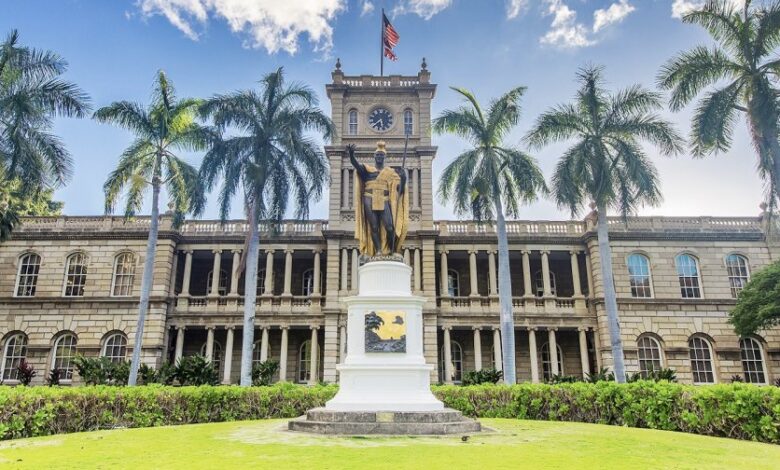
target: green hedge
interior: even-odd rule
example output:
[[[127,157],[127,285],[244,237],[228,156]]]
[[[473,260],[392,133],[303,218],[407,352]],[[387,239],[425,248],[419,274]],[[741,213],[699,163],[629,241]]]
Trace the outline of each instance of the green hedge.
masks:
[[[468,416],[585,422],[669,430],[774,443],[780,443],[780,388],[736,384],[697,387],[663,382],[642,382],[619,385],[608,381],[595,384],[579,383],[552,385],[528,384],[519,385],[439,386],[433,388],[435,395],[448,406],[459,410]],[[321,406],[337,392],[334,385],[309,387],[281,384],[276,386],[243,388],[231,386],[172,387],[155,385],[140,387],[0,387],[0,439],[5,439],[123,427],[140,427],[269,418],[291,418],[301,415],[308,409]]]

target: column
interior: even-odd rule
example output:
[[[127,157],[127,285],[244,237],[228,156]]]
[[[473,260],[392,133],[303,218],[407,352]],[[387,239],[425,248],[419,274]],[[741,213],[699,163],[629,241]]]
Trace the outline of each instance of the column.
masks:
[[[503,365],[502,348],[501,341],[500,328],[494,326],[493,331],[493,345],[494,363],[496,371],[503,371]]]
[[[478,327],[474,327],[473,330],[474,340],[473,338],[474,346],[475,370],[479,371],[482,370],[482,359],[481,336],[481,329]]]
[[[207,333],[206,349],[205,354],[206,358],[208,362],[212,362],[213,358],[214,340],[214,333],[215,327],[211,326],[206,327]]]
[[[549,347],[550,367],[550,371],[551,375],[559,375],[560,373],[558,366],[558,352],[556,340],[556,328],[548,328],[548,343]]]
[[[349,169],[345,167],[342,171],[342,199],[341,208],[349,208]]]
[[[313,326],[311,328],[311,337],[310,360],[310,378],[308,382],[309,385],[314,385],[318,383],[318,368],[319,364],[318,357],[318,333],[319,327]]]
[[[414,266],[413,270],[414,280],[414,291],[419,293],[422,289],[421,268],[421,250],[418,248],[414,250]]]
[[[593,285],[594,287],[593,273],[591,261],[590,257],[588,252],[586,250],[585,257],[585,262],[587,274],[586,278],[588,289],[588,297],[593,298],[595,294]],[[597,357],[599,356],[597,353]]]
[[[440,297],[449,297],[448,280],[448,273],[447,254],[447,250],[440,250]]]
[[[240,261],[241,250],[232,250],[233,260],[231,269],[231,273],[230,296],[237,296],[238,292],[239,274],[237,269]]]
[[[287,367],[288,343],[288,333],[289,327],[283,325],[281,328],[280,359],[279,364],[279,381],[281,382],[286,381]]]
[[[284,287],[283,296],[292,296],[291,288],[292,266],[293,259],[292,258],[293,250],[289,249],[285,250],[285,259],[284,282]]]
[[[479,297],[477,275],[477,267],[476,258],[477,250],[470,250],[469,253],[470,282],[470,297]]]
[[[269,338],[269,329],[266,325],[262,330],[261,339],[260,362],[264,362],[268,360]]]
[[[571,267],[572,273],[572,277],[574,289],[574,297],[582,297],[581,283],[580,278],[578,259],[578,251],[574,250],[570,250],[570,255]]]
[[[350,290],[356,292],[358,291],[359,273],[359,251],[357,248],[353,248],[352,253],[352,266],[351,281]]]
[[[349,252],[347,248],[342,248],[341,269],[341,290],[344,291],[348,290],[348,278],[349,256]]]
[[[274,250],[266,250],[266,262],[265,275],[263,295],[272,296],[274,287],[273,283],[274,277],[273,265],[274,261]]]
[[[321,259],[320,261],[321,254],[321,250],[315,250],[314,253],[313,278],[313,284],[314,282],[313,290],[313,294],[318,297],[321,293]]]
[[[212,274],[211,284],[210,288],[209,297],[219,297],[219,285],[221,266],[221,257],[222,249],[216,249],[211,251],[214,255]]]
[[[345,324],[340,327],[339,340],[339,353],[340,363],[343,363],[346,357],[347,345],[347,328]]]
[[[193,250],[185,250],[185,263],[183,277],[183,281],[182,290],[179,295],[187,298],[190,294],[190,280],[191,276],[192,256]]]
[[[587,380],[587,377],[590,373],[590,366],[588,354],[587,339],[587,328],[583,327],[578,328],[579,336],[579,340],[580,354],[582,370],[583,378]]]
[[[177,271],[179,255],[178,251],[176,251],[173,258],[170,279],[168,294],[170,298],[171,297],[175,296],[175,291]]]
[[[534,297],[534,292],[533,292],[531,276],[530,267],[530,251],[523,249],[522,253],[523,283],[524,281],[524,297]]]
[[[406,265],[411,266],[411,259],[410,250],[407,248],[405,248],[403,252],[403,260]]]
[[[453,372],[453,368],[451,350],[451,342],[450,333],[451,327],[443,327],[444,355],[444,363],[445,367],[444,376],[444,384],[452,384]]]
[[[495,296],[498,294],[497,289],[497,279],[496,260],[495,256],[497,252],[490,250],[492,251],[488,251],[489,283],[489,296]]]
[[[226,338],[224,354],[224,364],[223,377],[222,384],[230,384],[231,382],[232,363],[233,355],[234,332],[235,326],[226,326]]]
[[[413,209],[417,209],[419,207],[417,186],[419,185],[419,179],[418,175],[417,170],[413,169],[409,172],[411,182],[410,187],[412,192],[412,196],[411,200]]]
[[[177,326],[177,333],[175,349],[174,361],[174,365],[178,363],[181,358],[182,358],[183,354],[184,335],[185,327],[183,326]]]
[[[532,383],[540,383],[538,358],[537,353],[536,328],[532,327],[528,329],[529,339],[529,345],[530,359],[531,371]]]
[[[541,251],[542,268],[543,286],[543,293],[544,297],[551,297],[552,293],[550,281],[549,256],[549,251]]]

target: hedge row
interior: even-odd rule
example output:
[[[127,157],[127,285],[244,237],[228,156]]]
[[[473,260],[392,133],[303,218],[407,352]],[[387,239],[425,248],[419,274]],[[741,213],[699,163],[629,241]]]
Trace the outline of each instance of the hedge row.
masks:
[[[780,388],[739,384],[696,387],[670,383],[641,382],[619,385],[608,381],[595,384],[580,383],[551,385],[527,384],[511,386],[491,385],[434,387],[434,392],[446,405],[472,417],[485,417],[582,422],[658,429],[775,443],[780,443]],[[164,386],[120,387],[103,386],[71,388],[21,387],[0,387],[0,439],[6,439],[123,427],[139,427],[271,418],[290,418],[302,415],[308,409],[321,406],[337,392],[334,385],[309,387],[281,384],[269,387],[168,387]]]

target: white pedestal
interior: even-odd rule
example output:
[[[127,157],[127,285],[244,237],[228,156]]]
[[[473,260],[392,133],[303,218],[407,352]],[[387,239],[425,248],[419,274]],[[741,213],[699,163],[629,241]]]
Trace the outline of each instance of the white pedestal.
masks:
[[[340,376],[340,388],[336,396],[326,403],[326,409],[332,411],[436,411],[445,409],[443,403],[436,399],[430,390],[430,373],[434,366],[426,364],[423,352],[423,329],[422,308],[426,299],[412,295],[410,285],[412,269],[404,263],[395,261],[372,261],[359,268],[359,294],[344,300],[348,308],[347,335],[347,354],[343,363],[336,366]],[[365,315],[376,311],[404,312],[406,327],[406,352],[365,352]]]

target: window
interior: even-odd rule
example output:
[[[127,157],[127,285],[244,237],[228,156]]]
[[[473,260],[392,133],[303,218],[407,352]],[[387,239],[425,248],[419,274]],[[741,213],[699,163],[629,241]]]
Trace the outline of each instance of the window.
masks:
[[[681,293],[683,298],[701,298],[701,292],[698,265],[696,258],[688,254],[680,254],[675,259]]]
[[[61,372],[61,380],[72,380],[73,370],[73,366],[72,361],[76,354],[77,337],[71,333],[64,333],[55,341],[53,350],[52,363],[52,369],[59,369]]]
[[[740,340],[740,346],[741,360],[746,383],[766,384],[766,377],[764,369],[763,357],[761,344],[755,338],[749,337]]]
[[[225,296],[227,293],[228,276],[226,270],[220,270],[220,275],[218,283],[218,296]],[[211,289],[213,277],[213,270],[208,272],[207,277],[207,284],[208,293],[211,294]]]
[[[41,260],[40,256],[35,253],[26,253],[19,258],[17,279],[16,296],[21,297],[32,297],[35,295]]]
[[[663,368],[660,343],[652,336],[642,335],[637,342],[639,366],[639,371],[642,378],[646,378],[653,372]]]
[[[223,354],[222,347],[220,343],[214,340],[213,345],[213,354],[211,359],[214,369],[218,372],[220,372],[223,359]],[[200,353],[202,356],[206,356],[206,351],[207,343],[203,343]]]
[[[454,297],[460,297],[460,292],[459,275],[457,271],[453,270],[448,270],[448,290],[449,296]]]
[[[413,132],[413,115],[412,111],[408,109],[404,111],[404,134],[411,136]]]
[[[18,332],[7,337],[3,350],[2,377],[3,380],[18,380],[18,367],[22,362],[26,360],[27,344],[27,337],[24,333]]]
[[[265,291],[265,283],[266,273],[265,268],[261,268],[263,269],[258,269],[256,295],[262,295]]]
[[[540,270],[535,273],[534,277],[536,296],[539,297],[544,297],[543,272]],[[556,277],[554,272],[550,271],[549,273],[550,279],[551,296],[557,296]]]
[[[650,270],[650,264],[648,258],[641,254],[636,253],[630,255],[627,259],[627,263],[629,274],[631,292],[631,296],[635,298],[648,298],[652,297],[651,277]]]
[[[79,297],[84,295],[84,288],[86,283],[87,271],[87,257],[85,253],[73,253],[66,259],[65,280],[63,295],[70,297]]]
[[[541,347],[540,356],[541,356],[543,372],[543,379],[547,381],[551,380],[553,375],[551,368],[552,362],[550,356],[550,352],[549,343],[544,343]],[[564,375],[563,360],[563,353],[560,345],[556,345],[557,349],[557,355],[558,371],[557,375],[562,376]]]
[[[462,383],[462,376],[463,354],[461,345],[455,341],[450,341],[450,347],[452,360],[453,374],[452,381],[455,383]],[[443,345],[440,352],[440,381],[445,382],[446,380],[445,373],[446,375],[445,360],[445,349]]]
[[[350,110],[348,116],[348,135],[356,135],[358,132],[358,114],[356,110]]]
[[[112,288],[112,296],[128,296],[132,295],[134,281],[136,260],[135,259],[135,254],[128,252],[118,254],[115,258]]]
[[[731,254],[725,259],[732,297],[736,298],[750,278],[748,263],[747,259],[743,256],[736,254]]]
[[[302,279],[302,296],[311,296],[314,292],[314,269],[309,269],[303,272]]]
[[[711,345],[706,339],[698,336],[691,337],[688,343],[692,374],[694,384],[703,384],[715,382],[712,359],[713,357]]]
[[[122,333],[113,333],[108,336],[104,342],[101,356],[109,359],[115,363],[124,361],[126,359],[127,347],[127,337]]]
[[[311,340],[306,340],[301,345],[299,349],[298,362],[298,372],[296,378],[298,383],[306,383],[310,380],[311,374]],[[321,362],[321,348],[318,348],[317,353],[317,363]]]

